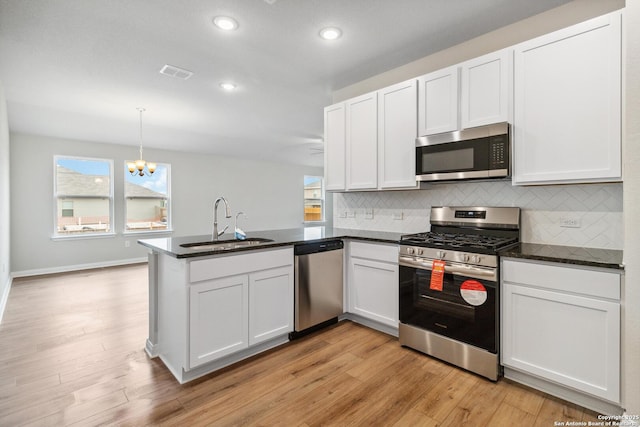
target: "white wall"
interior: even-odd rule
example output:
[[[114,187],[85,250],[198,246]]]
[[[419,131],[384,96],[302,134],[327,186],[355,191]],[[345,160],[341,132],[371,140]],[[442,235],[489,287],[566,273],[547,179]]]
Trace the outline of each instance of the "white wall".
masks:
[[[37,274],[101,265],[110,265],[147,256],[145,249],[136,244],[136,239],[154,237],[147,235],[124,236],[122,232],[124,220],[123,181],[124,161],[136,153],[136,147],[66,140],[23,134],[11,134],[11,215],[11,270],[14,276]],[[229,202],[233,213],[244,210],[248,218],[241,218],[241,227],[246,231],[300,227],[303,220],[303,178],[305,174],[322,175],[322,169],[302,166],[289,165],[147,148],[144,155],[147,160],[171,164],[171,179],[173,236],[211,234],[213,219],[213,204],[216,197],[224,195]],[[75,240],[51,240],[53,225],[53,155],[83,156],[114,159],[114,184],[116,237]],[[233,229],[233,220],[221,219],[220,224],[229,224]],[[219,207],[219,218],[224,216],[223,209]],[[131,246],[126,249],[124,241],[129,241]]]
[[[571,25],[625,7],[625,0],[575,0],[569,3],[499,29],[407,64],[333,92],[333,101],[338,102],[409,79],[498,50]]]
[[[624,186],[624,224],[626,237],[624,249],[625,271],[625,285],[623,313],[623,337],[625,344],[623,363],[624,370],[623,381],[623,392],[626,396],[625,406],[628,414],[640,415],[640,331],[640,168],[640,23],[640,0],[627,0],[626,5],[625,26],[626,59],[625,63],[626,85],[625,91],[624,168],[625,179]]]
[[[11,285],[10,270],[10,167],[9,134],[6,102],[2,85],[0,81],[0,319],[1,321]]]

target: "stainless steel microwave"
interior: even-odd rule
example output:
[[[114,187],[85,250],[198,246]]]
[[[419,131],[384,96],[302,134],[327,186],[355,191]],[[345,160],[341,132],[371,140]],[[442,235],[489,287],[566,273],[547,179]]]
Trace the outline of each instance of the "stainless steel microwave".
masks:
[[[510,176],[510,131],[508,123],[500,123],[452,132],[416,138],[416,181],[439,181],[473,179],[502,178]]]

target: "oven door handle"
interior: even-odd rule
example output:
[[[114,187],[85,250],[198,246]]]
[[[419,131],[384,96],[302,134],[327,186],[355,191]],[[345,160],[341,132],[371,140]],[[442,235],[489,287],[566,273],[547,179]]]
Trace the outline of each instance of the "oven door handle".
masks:
[[[444,272],[455,275],[476,278],[485,279],[496,282],[497,280],[497,270],[490,268],[487,269],[479,267],[471,266],[445,265]],[[411,257],[399,256],[399,265],[412,268],[416,268],[424,270],[432,270],[432,262],[423,262]]]

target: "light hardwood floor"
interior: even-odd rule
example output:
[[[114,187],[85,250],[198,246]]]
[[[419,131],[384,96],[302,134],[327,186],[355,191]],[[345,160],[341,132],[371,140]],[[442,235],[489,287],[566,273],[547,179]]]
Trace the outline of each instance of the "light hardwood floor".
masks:
[[[395,338],[350,322],[345,322],[184,385],[179,385],[158,359],[149,359],[143,350],[147,332],[147,279],[146,264],[15,280],[0,329],[0,426],[35,425],[169,425],[192,426],[260,425],[305,426],[323,425],[414,426],[553,426],[556,421],[595,421],[598,414],[502,379],[495,383],[400,346]]]

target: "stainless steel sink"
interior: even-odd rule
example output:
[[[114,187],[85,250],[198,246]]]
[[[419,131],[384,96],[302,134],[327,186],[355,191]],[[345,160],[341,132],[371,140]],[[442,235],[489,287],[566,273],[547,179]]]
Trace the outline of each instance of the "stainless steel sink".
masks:
[[[180,244],[181,247],[191,250],[206,250],[221,251],[235,249],[250,246],[255,246],[266,243],[273,242],[273,239],[257,238],[248,238],[244,240],[234,240],[212,241],[190,243]]]

